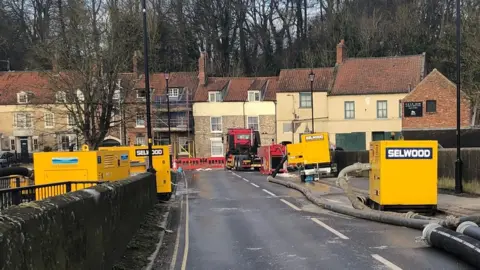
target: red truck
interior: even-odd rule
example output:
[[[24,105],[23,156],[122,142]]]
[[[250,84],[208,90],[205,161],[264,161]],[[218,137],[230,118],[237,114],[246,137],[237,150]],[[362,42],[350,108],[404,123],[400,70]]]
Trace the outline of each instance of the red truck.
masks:
[[[259,170],[261,166],[261,160],[258,156],[257,151],[260,145],[261,145],[259,132],[252,129],[242,128],[229,128],[227,132],[227,142],[226,161],[225,165],[226,169],[243,170],[250,170],[252,169]]]

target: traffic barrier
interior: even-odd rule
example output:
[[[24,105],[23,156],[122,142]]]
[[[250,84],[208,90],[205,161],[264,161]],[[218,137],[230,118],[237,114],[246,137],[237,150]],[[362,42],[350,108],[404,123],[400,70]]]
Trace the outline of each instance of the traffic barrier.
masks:
[[[194,170],[198,169],[215,168],[223,168],[225,165],[225,158],[223,157],[211,157],[207,158],[180,158],[175,160],[175,162],[178,168],[182,168],[184,170]]]

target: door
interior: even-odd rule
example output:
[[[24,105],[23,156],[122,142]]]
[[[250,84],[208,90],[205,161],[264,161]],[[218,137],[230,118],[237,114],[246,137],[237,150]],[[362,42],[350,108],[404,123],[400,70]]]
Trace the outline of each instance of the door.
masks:
[[[366,136],[365,132],[354,132],[352,133],[337,133],[336,136],[336,147],[340,147],[344,149],[346,151],[362,151],[366,150]]]
[[[28,161],[29,157],[28,143],[28,139],[26,138],[21,138],[20,141],[21,158],[24,162]]]

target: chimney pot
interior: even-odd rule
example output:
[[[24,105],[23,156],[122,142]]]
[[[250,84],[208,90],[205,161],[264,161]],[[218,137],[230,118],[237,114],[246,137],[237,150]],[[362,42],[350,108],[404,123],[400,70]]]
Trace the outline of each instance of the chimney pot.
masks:
[[[347,55],[345,43],[344,39],[341,39],[340,43],[337,46],[337,50],[336,65],[341,64],[347,59]]]

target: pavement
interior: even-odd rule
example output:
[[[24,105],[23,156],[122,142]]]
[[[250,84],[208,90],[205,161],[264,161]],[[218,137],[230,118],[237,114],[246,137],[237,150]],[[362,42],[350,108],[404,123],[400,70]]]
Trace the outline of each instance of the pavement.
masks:
[[[267,181],[266,176],[249,172],[233,172],[222,170],[214,170],[203,172],[195,172],[183,183],[179,182],[175,199],[181,201],[178,226],[169,237],[176,238],[170,268],[152,266],[155,269],[330,269],[474,269],[445,253],[430,247],[417,239],[422,233],[418,230],[378,223],[334,213],[320,208],[312,204],[299,192]],[[334,194],[328,198],[338,203],[345,204]],[[326,184],[318,189],[325,188],[324,192],[336,190]]]
[[[476,215],[480,214],[480,196],[460,196],[438,193],[438,210],[450,215],[461,216]],[[343,190],[336,188],[336,178],[323,178],[319,181],[317,181],[310,185],[306,185],[313,191],[320,188],[321,190],[326,185],[336,189],[332,196],[345,197],[346,202],[348,199],[343,195]],[[349,181],[356,192],[368,195],[369,183],[368,178],[351,177]],[[296,181],[296,175],[292,174],[278,176]],[[336,192],[342,193],[340,195]],[[318,194],[323,196],[325,194]]]

